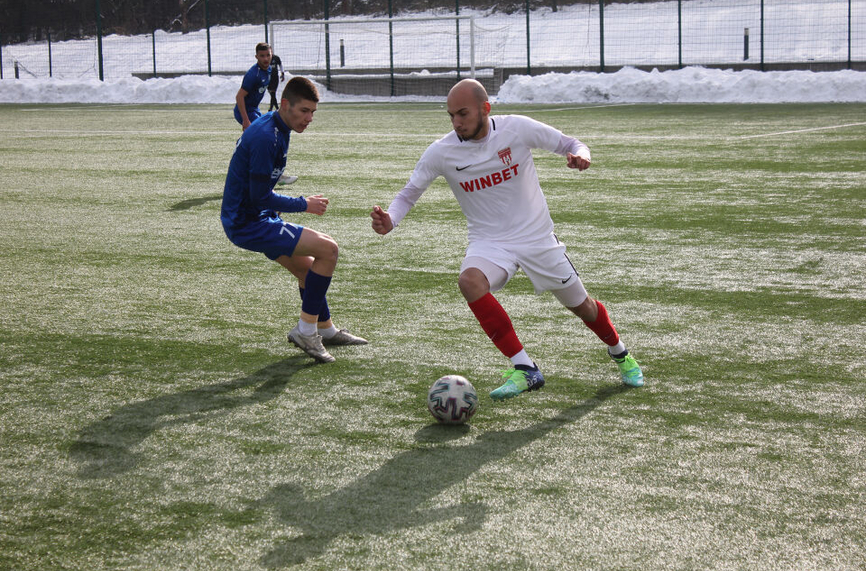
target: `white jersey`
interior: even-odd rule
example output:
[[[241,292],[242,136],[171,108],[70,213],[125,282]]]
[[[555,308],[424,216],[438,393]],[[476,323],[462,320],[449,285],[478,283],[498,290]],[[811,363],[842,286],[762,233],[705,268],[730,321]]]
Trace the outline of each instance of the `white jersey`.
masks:
[[[537,239],[552,234],[553,225],[545,198],[539,184],[531,150],[538,147],[565,156],[570,152],[590,160],[589,148],[577,139],[564,135],[557,129],[527,117],[518,115],[489,116],[489,133],[483,141],[463,140],[453,131],[430,145],[419,160],[409,181],[393,200],[388,211],[395,226],[401,221],[423,193],[438,176],[443,176],[448,182],[466,217],[470,242],[481,240],[514,243]]]

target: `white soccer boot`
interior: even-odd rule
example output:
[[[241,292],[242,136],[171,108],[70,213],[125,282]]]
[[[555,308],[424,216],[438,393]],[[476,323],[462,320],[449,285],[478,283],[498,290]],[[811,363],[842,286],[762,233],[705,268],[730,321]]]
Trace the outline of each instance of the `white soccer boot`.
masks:
[[[364,345],[369,343],[366,339],[353,335],[346,329],[339,329],[335,335],[329,338],[324,338],[323,336],[322,342],[324,346],[356,345]]]
[[[287,335],[289,341],[319,362],[324,363],[334,362],[335,358],[325,349],[322,343],[322,338],[319,334],[309,335],[310,336],[301,334],[299,329],[296,325]]]
[[[279,178],[276,184],[279,185],[288,185],[292,184],[298,180],[298,176],[288,175],[283,172]]]

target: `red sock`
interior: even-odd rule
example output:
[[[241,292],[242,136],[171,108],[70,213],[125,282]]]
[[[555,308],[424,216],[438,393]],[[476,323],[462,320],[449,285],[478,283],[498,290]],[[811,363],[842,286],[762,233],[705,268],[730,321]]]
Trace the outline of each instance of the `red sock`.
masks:
[[[514,330],[512,322],[504,309],[490,292],[479,299],[468,304],[470,308],[478,320],[482,328],[494,344],[508,359],[524,349]]]
[[[605,307],[600,301],[596,300],[598,311],[597,319],[593,322],[583,321],[601,340],[609,346],[615,346],[619,341],[619,337],[610,319]]]

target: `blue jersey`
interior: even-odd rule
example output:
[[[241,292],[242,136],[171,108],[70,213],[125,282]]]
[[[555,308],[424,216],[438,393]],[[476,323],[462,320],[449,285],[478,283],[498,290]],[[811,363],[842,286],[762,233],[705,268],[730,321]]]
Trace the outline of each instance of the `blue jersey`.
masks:
[[[244,99],[245,107],[248,111],[252,109],[257,109],[267,89],[270,80],[271,72],[271,66],[264,70],[257,64],[250,68],[244,76],[241,86],[247,93]],[[236,104],[235,109],[238,109]]]
[[[291,130],[280,117],[278,111],[264,115],[243,132],[230,162],[225,184],[221,212],[221,220],[227,236],[234,242],[236,236],[246,225],[275,217],[277,212],[305,212],[307,204],[303,197],[295,198],[276,193],[273,189],[285,166]]]

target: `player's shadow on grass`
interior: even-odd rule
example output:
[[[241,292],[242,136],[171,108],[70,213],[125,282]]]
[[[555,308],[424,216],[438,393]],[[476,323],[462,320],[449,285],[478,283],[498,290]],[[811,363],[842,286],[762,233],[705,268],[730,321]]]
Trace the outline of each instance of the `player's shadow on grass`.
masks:
[[[201,205],[211,201],[222,200],[222,193],[217,195],[213,195],[181,201],[169,207],[168,211],[174,212],[176,211],[187,210],[193,207]]]
[[[70,455],[80,463],[79,476],[83,478],[107,478],[132,470],[138,463],[141,457],[134,449],[155,431],[168,426],[195,422],[204,417],[227,412],[239,407],[254,405],[271,400],[282,394],[286,385],[295,373],[314,364],[308,357],[299,355],[272,364],[243,378],[223,383],[204,386],[178,393],[171,394],[129,404],[121,407],[108,416],[84,428],[78,438],[70,447]],[[253,393],[235,394],[235,392],[255,386]]]
[[[486,519],[487,507],[484,503],[472,501],[440,507],[428,507],[424,504],[455,484],[460,484],[485,465],[502,459],[521,448],[540,439],[559,427],[578,421],[611,397],[630,389],[623,385],[602,387],[591,398],[560,412],[554,417],[522,430],[489,432],[481,435],[473,444],[462,446],[450,446],[445,443],[455,435],[467,434],[465,429],[434,426],[425,428],[416,433],[416,440],[438,444],[405,452],[388,461],[378,469],[319,499],[308,500],[300,487],[293,484],[277,484],[258,504],[257,508],[274,509],[279,522],[295,529],[300,535],[281,542],[262,557],[260,563],[269,568],[280,568],[300,564],[325,552],[332,541],[342,536],[384,535],[395,530],[423,526],[446,520],[461,520],[454,533],[479,529]]]

